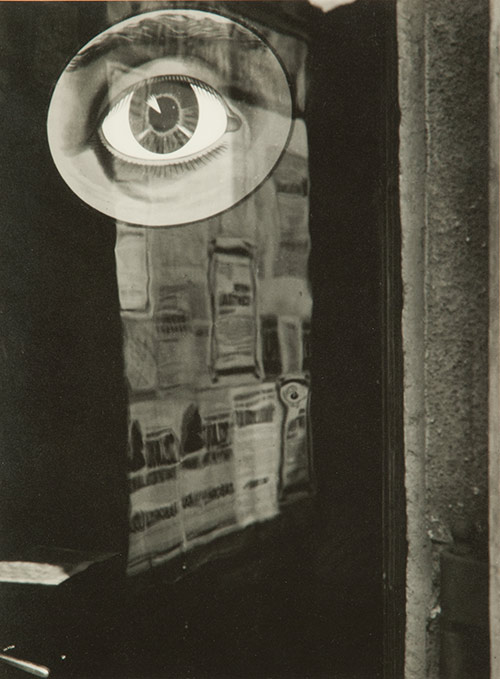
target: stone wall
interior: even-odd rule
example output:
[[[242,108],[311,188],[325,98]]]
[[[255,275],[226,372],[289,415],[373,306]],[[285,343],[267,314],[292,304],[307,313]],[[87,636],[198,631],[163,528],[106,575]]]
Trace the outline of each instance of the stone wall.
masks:
[[[499,191],[500,187],[499,164],[500,146],[499,142],[500,66],[500,4],[495,0],[491,0],[490,59],[490,250],[490,380],[489,403],[490,420],[489,425],[490,450],[489,465],[490,486],[489,501],[490,529],[490,627],[491,649],[491,678],[496,679],[500,676],[500,523],[498,519],[500,512],[500,375],[500,328],[499,324],[500,298],[500,256]]]
[[[471,3],[465,0],[398,1],[398,37],[400,61],[400,104],[402,115],[400,159],[403,245],[402,262],[404,291],[403,336],[405,359],[405,440],[409,554],[407,577],[407,626],[406,677],[438,677],[440,601],[439,596],[439,556],[442,549],[451,546],[458,535],[466,539],[478,556],[487,546],[488,466],[488,53],[489,7],[487,0]]]

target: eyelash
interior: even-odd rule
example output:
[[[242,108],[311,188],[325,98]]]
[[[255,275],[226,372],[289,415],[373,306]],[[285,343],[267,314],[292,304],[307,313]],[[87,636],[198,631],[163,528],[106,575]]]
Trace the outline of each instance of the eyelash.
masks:
[[[144,174],[157,178],[170,178],[179,176],[185,172],[191,170],[204,166],[212,160],[227,151],[228,145],[223,142],[216,147],[195,158],[191,158],[186,160],[180,159],[165,165],[147,165],[139,161],[135,162],[133,160],[127,161],[116,155],[102,143],[99,137],[94,142],[95,146],[95,150],[106,152],[107,157],[112,160],[115,165],[124,170],[129,170],[137,175]]]
[[[194,84],[212,94],[220,96],[215,89],[203,81],[187,75],[171,74],[173,75],[155,76],[157,79],[162,78],[169,81]],[[131,85],[124,90],[111,101],[107,103],[103,112],[104,105],[102,102],[100,107],[101,111],[100,118],[101,123],[105,116],[121,99],[131,92],[134,92],[142,86],[145,80],[140,80],[140,81]]]

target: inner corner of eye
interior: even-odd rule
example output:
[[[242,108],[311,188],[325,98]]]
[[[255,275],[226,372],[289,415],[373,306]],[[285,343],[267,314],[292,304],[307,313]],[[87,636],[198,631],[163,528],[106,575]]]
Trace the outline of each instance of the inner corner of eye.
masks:
[[[226,132],[236,132],[241,128],[242,124],[242,119],[233,111],[229,111],[227,114],[227,125]]]

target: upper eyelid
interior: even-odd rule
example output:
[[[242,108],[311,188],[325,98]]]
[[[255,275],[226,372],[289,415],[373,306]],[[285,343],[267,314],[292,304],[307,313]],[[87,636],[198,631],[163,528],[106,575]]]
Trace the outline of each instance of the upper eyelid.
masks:
[[[191,40],[195,38],[212,39],[236,39],[241,43],[251,44],[254,49],[263,49],[262,43],[258,38],[241,29],[237,24],[216,23],[207,17],[201,20],[194,18],[190,18],[183,14],[178,15],[185,21],[184,33],[174,29],[175,19],[171,14],[166,14],[153,18],[145,18],[130,25],[125,25],[119,30],[104,33],[91,41],[88,47],[84,47],[70,62],[67,67],[67,71],[73,71],[88,65],[98,58],[117,48],[127,45],[139,43],[144,46],[154,45],[160,48],[166,48],[168,36],[172,41]],[[216,31],[214,26],[222,26],[224,30]],[[203,31],[200,24],[204,24],[208,30]],[[238,31],[237,37],[232,34]]]
[[[154,59],[172,55],[172,44],[166,39],[168,35],[177,42],[202,37],[205,41],[215,39],[237,41],[253,50],[265,50],[265,45],[262,40],[247,29],[229,20],[218,23],[211,18],[190,17],[186,14],[172,15],[175,10],[159,10],[156,17],[150,18],[138,16],[130,25],[126,19],[123,26],[118,30],[109,29],[95,38],[75,56],[67,66],[69,72],[91,65],[96,60],[118,48],[127,45],[131,48],[128,54],[120,54],[120,58],[109,59],[114,71],[108,72],[108,87],[116,73],[118,78],[133,71],[140,75],[140,69]],[[266,107],[266,94],[255,87],[248,88],[244,77],[238,82],[217,83],[216,91],[223,96],[251,106]],[[196,55],[190,57],[223,77],[224,66],[216,60],[217,51],[196,50]],[[109,92],[104,84],[97,106],[93,106],[92,116],[93,124],[97,123],[101,113],[114,100],[116,95],[109,96]],[[134,44],[144,48],[151,47],[159,52],[154,56],[133,52]],[[178,27],[182,22],[182,32]],[[149,77],[145,71],[144,78]]]
[[[252,106],[263,106],[264,102],[259,93],[241,89],[232,83],[218,87],[214,87],[202,79],[186,74],[171,74],[167,73],[156,76],[150,76],[147,67],[150,62],[146,61],[142,64],[133,67],[133,69],[119,62],[113,62],[108,73],[108,83],[103,85],[99,94],[95,99],[89,117],[93,134],[102,121],[104,115],[128,93],[148,80],[157,77],[168,77],[196,84],[213,93],[220,98],[226,108],[228,104],[227,99]],[[109,82],[130,74],[132,69],[135,74],[136,81],[120,89],[110,96]],[[209,63],[204,62],[204,66],[211,67]]]
[[[221,94],[217,90],[201,80],[195,78],[187,75],[173,74],[172,75],[166,74],[163,75],[146,78],[128,86],[111,100],[101,104],[99,116],[101,119],[103,115],[111,110],[124,98],[130,93],[138,89],[149,81],[151,81],[162,79],[177,82],[186,82],[192,85],[195,85],[215,95],[223,104],[227,106]]]
[[[147,67],[152,61],[146,61],[133,67],[128,66],[117,61],[112,61],[108,66],[106,82],[102,84],[93,102],[90,112],[91,127],[94,129],[100,122],[104,113],[108,111],[123,97],[131,90],[150,80],[160,77],[172,78],[194,83],[215,94],[227,105],[224,97],[231,94],[232,87],[220,89],[228,89],[228,93],[219,91],[219,87],[214,87],[203,79],[186,73],[160,73],[152,75]],[[133,81],[119,88],[120,78],[133,74]],[[200,61],[202,65],[213,70],[211,64]],[[110,87],[113,82],[113,88]]]

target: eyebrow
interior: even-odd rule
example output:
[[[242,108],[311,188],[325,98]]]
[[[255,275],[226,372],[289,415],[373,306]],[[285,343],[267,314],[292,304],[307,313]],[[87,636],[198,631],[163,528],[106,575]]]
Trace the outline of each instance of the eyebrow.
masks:
[[[71,61],[67,67],[67,71],[73,71],[88,65],[98,58],[117,48],[132,44],[166,46],[169,40],[173,41],[208,40],[236,40],[254,49],[262,49],[263,43],[257,36],[239,26],[236,22],[217,22],[208,17],[201,19],[197,17],[191,17],[186,14],[169,14],[165,13],[153,18],[145,18],[114,31],[107,31],[91,41],[88,47],[82,49]]]

